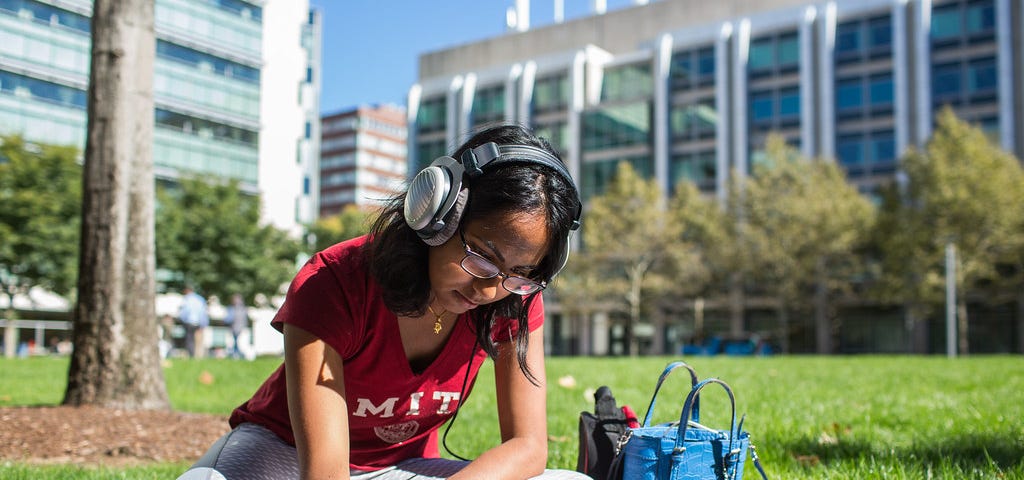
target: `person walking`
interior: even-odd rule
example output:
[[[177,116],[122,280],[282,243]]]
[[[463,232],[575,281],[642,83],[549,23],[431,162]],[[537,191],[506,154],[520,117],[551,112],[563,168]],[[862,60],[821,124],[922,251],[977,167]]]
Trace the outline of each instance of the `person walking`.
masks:
[[[245,358],[239,347],[239,337],[242,332],[249,327],[249,320],[247,308],[243,299],[242,295],[236,293],[231,296],[231,304],[227,307],[224,321],[231,329],[233,341],[233,346],[230,355],[233,358]]]
[[[191,285],[186,285],[183,290],[182,304],[179,309],[178,319],[185,328],[185,347],[189,358],[196,358],[198,342],[201,350],[204,344],[202,336],[203,330],[209,325],[208,308],[205,298],[198,294]],[[200,349],[199,356],[204,357]]]

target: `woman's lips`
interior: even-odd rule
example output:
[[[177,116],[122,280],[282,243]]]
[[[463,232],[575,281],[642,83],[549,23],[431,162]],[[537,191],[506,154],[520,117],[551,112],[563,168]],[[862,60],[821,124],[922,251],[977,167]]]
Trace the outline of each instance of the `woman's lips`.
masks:
[[[460,292],[454,291],[457,297],[466,309],[467,310],[475,309],[478,305],[478,303],[474,302]]]

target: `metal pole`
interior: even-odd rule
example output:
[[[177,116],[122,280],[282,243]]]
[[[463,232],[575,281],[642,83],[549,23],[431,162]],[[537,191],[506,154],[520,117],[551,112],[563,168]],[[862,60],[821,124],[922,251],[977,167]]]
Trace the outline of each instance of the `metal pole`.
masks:
[[[952,358],[957,356],[956,346],[957,342],[956,305],[956,256],[955,247],[952,242],[947,242],[945,249],[946,291],[946,345],[947,357]]]

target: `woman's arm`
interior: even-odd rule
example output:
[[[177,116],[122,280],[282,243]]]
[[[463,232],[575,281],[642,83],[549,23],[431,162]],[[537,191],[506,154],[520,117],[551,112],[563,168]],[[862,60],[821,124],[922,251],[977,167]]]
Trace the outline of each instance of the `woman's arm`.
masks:
[[[285,365],[289,414],[296,443],[301,478],[305,480],[336,479],[348,479],[349,465],[348,420],[343,379],[342,360],[335,350],[310,333],[296,326],[284,324]]]
[[[543,343],[543,326],[530,333],[527,357],[527,364],[540,386],[533,385],[519,367],[512,342],[505,342],[499,345],[499,355],[495,362],[495,375],[497,404],[502,443],[484,453],[451,479],[525,479],[541,474],[546,466],[547,458],[546,391]]]

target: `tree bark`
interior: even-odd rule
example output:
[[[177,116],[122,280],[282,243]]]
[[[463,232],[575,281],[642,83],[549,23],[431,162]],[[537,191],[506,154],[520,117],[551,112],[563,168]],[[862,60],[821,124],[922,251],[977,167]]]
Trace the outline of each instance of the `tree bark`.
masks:
[[[825,277],[825,264],[820,258],[816,265],[816,279],[814,301],[814,309],[816,333],[817,354],[829,354],[833,353],[833,338],[831,321],[828,314],[827,295],[827,287]]]
[[[77,301],[73,313],[73,349],[64,404],[136,409],[168,409],[169,404],[158,352],[158,329],[155,309],[152,141],[153,116],[154,0],[96,0],[93,5],[91,67],[89,89],[88,132],[83,173],[83,201]]]
[[[969,331],[968,315],[966,302],[964,298],[965,294],[961,293],[957,302],[957,310],[958,336],[957,334],[958,352],[959,355],[965,355],[969,354],[969,339],[968,337]]]
[[[742,274],[738,273],[734,273],[730,276],[729,283],[729,298],[730,320],[730,334],[736,336],[741,335],[744,331],[744,295]]]

